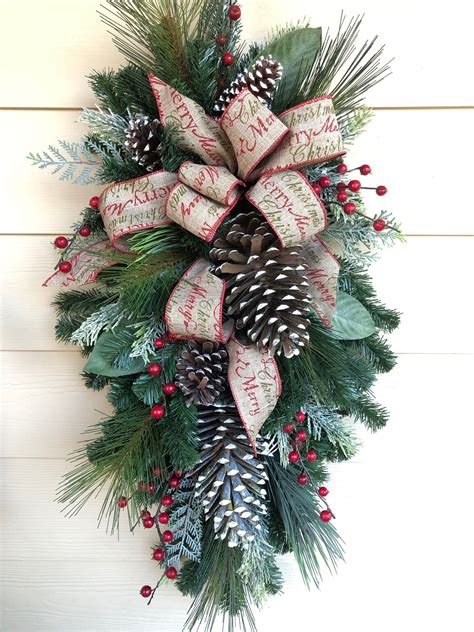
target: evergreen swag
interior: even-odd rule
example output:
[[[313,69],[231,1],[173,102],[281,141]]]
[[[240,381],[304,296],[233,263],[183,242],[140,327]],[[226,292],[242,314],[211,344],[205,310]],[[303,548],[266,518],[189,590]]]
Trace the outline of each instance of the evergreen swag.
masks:
[[[264,218],[247,202],[241,200],[210,245],[175,224],[140,230],[130,238],[131,253],[112,252],[93,289],[67,289],[55,299],[57,340],[78,344],[87,360],[83,375],[87,389],[106,389],[113,413],[91,430],[92,436],[73,457],[76,467],[63,479],[58,497],[72,515],[100,490],[103,500],[100,516],[112,530],[119,527],[119,516],[125,509],[131,528],[157,528],[153,559],[164,569],[155,587],[143,586],[140,593],[151,601],[161,581],[175,578],[182,593],[195,598],[185,628],[212,630],[217,617],[224,617],[228,632],[239,626],[255,631],[252,605],[260,606],[267,596],[279,592],[283,581],[274,556],[293,552],[306,584],[319,583],[323,565],[333,569],[343,553],[326,498],[327,463],[351,459],[358,449],[355,421],[374,431],[386,425],[388,413],[373,398],[371,390],[377,374],[392,370],[396,360],[384,336],[398,327],[399,315],[379,302],[365,267],[381,248],[401,237],[393,217],[383,210],[375,220],[367,216],[358,186],[351,183],[341,157],[303,170],[327,209],[328,224],[320,236],[336,253],[340,266],[337,308],[330,328],[308,307],[306,265],[302,265],[298,247],[285,254]],[[83,112],[90,131],[79,145],[60,141],[60,148],[29,156],[35,164],[81,183],[122,182],[161,168],[175,173],[185,160],[200,161],[181,148],[177,129],[163,126],[146,73],[152,72],[215,117],[215,101],[225,104],[247,84],[276,113],[330,92],[345,145],[354,140],[371,117],[363,102],[364,93],[383,78],[389,69],[374,41],[358,44],[360,19],[342,19],[337,34],[321,37],[321,29],[302,25],[276,30],[265,42],[242,45],[240,9],[230,0],[107,0],[102,17],[128,64],[117,71],[96,71],[89,77],[99,108]],[[167,333],[163,316],[171,291],[196,257],[204,257],[228,284],[227,316],[236,318],[236,334],[286,353],[275,356],[282,379],[282,393],[253,450],[228,388],[226,347],[206,342],[173,340]],[[69,259],[105,237],[98,198],[92,198],[75,227],[73,239],[58,238],[55,243],[61,254],[59,270],[69,272]],[[250,315],[244,304],[252,294]],[[366,176],[371,169],[365,164],[359,171]],[[279,304],[292,304],[277,315]]]

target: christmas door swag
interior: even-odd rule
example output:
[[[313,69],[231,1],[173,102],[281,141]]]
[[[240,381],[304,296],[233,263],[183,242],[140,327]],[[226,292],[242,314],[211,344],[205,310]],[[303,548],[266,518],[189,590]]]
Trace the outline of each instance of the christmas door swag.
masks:
[[[44,285],[65,288],[55,300],[57,339],[79,345],[86,359],[83,376],[88,389],[105,389],[113,412],[90,431],[94,434],[73,457],[77,465],[63,480],[58,497],[73,514],[91,497],[102,491],[101,517],[112,530],[118,527],[120,513],[126,511],[131,529],[156,529],[156,542],[150,554],[157,568],[144,568],[143,575],[156,579],[142,586],[140,593],[150,604],[164,582],[173,579],[182,593],[193,598],[185,628],[211,630],[216,618],[223,617],[228,628],[256,629],[252,608],[283,589],[283,580],[275,556],[293,552],[306,585],[319,584],[323,565],[333,570],[344,553],[327,497],[327,463],[349,459],[357,452],[356,422],[376,431],[387,422],[387,412],[370,393],[377,374],[391,370],[396,362],[384,335],[398,326],[399,316],[377,299],[367,268],[379,251],[402,237],[397,223],[388,211],[367,211],[388,190],[382,185],[364,187],[358,177],[371,175],[370,165],[346,166],[346,150],[372,117],[362,95],[389,72],[374,41],[358,45],[360,19],[342,20],[335,36],[304,24],[277,30],[264,43],[241,44],[241,7],[226,0],[109,0],[102,16],[128,63],[117,71],[94,72],[89,80],[100,106],[84,110],[81,119],[90,129],[80,143],[59,142],[59,146],[29,156],[40,168],[52,167],[61,179],[106,186],[90,200],[71,236],[54,239],[61,258]]]

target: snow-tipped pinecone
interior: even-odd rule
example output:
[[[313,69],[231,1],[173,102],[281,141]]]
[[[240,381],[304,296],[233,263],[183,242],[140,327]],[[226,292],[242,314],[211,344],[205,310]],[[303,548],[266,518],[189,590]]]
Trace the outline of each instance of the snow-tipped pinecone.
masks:
[[[161,160],[159,151],[161,138],[161,122],[157,119],[152,120],[147,116],[139,116],[130,121],[128,127],[125,132],[126,138],[125,145],[131,153],[133,160],[150,172],[161,168]]]
[[[219,396],[225,392],[227,383],[228,356],[225,346],[209,341],[189,341],[183,350],[176,367],[176,383],[184,395],[188,406],[192,404],[206,406],[212,404]]]
[[[272,56],[268,54],[267,58],[262,56],[251,66],[250,70],[246,69],[241,73],[237,77],[219,96],[214,106],[214,111],[218,114],[222,114],[234,97],[246,88],[262,102],[266,105],[270,105],[274,95],[277,83],[280,79],[282,75],[282,66],[278,61],[274,60]]]
[[[261,529],[261,517],[267,513],[265,502],[266,493],[265,484],[268,479],[264,466],[254,455],[248,438],[235,406],[228,405],[221,407],[209,407],[200,410],[198,420],[198,434],[200,459],[193,473],[196,482],[195,493],[201,498],[206,520],[212,519],[217,539],[227,540],[229,548],[240,544],[245,545],[252,541]]]
[[[226,278],[228,291],[225,301],[228,316],[236,317],[236,328],[241,339],[269,349],[272,354],[283,354],[287,357],[297,355],[302,347],[309,341],[308,327],[310,296],[308,292],[309,283],[305,273],[307,265],[302,255],[300,246],[282,247],[270,226],[259,213],[251,211],[238,215],[233,221],[224,226],[209,255],[216,263],[215,273]]]

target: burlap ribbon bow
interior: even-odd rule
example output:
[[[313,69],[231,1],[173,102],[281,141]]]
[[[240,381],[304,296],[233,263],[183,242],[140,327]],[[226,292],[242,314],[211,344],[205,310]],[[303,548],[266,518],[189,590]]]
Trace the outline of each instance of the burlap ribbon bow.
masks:
[[[335,304],[339,263],[317,235],[326,227],[326,211],[307,179],[298,169],[333,159],[345,154],[331,98],[324,96],[302,103],[277,117],[248,90],[242,91],[230,104],[218,122],[210,118],[199,105],[153,75],[149,75],[163,126],[172,125],[177,133],[177,142],[181,148],[197,156],[204,164],[183,162],[177,174],[162,170],[128,181],[110,185],[101,194],[99,207],[110,242],[94,246],[128,251],[127,237],[137,231],[174,222],[208,242],[212,241],[222,221],[227,217],[242,195],[264,215],[284,247],[303,243],[313,307],[324,323],[329,324]],[[257,433],[276,405],[281,389],[277,364],[267,351],[240,344],[232,335],[232,321],[224,322],[223,309],[226,283],[211,272],[211,265],[204,259],[197,259],[185,273],[171,295],[166,308],[165,317],[170,334],[177,339],[205,339],[227,344],[229,359],[229,383],[242,420],[253,443]],[[54,274],[45,284],[65,285],[93,282],[101,266],[94,256],[83,251],[74,257],[69,275]]]

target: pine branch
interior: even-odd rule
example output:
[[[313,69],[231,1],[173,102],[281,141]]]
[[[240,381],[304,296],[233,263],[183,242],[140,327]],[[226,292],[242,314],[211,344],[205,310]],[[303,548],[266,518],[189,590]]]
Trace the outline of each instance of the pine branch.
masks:
[[[172,532],[174,536],[173,542],[166,547],[168,565],[180,568],[183,558],[195,562],[199,562],[201,555],[202,521],[202,507],[196,498],[195,494],[194,485],[191,479],[184,479],[181,483],[180,488],[174,493],[174,504],[170,512],[170,517],[169,528]]]
[[[322,509],[317,496],[311,485],[302,486],[298,484],[294,466],[285,468],[273,458],[267,458],[266,462],[269,472],[269,498],[284,525],[285,539],[289,547],[294,554],[304,581],[308,588],[312,582],[318,587],[321,577],[321,565],[325,564],[331,571],[335,570],[337,562],[343,559],[343,551],[340,538],[332,524],[322,522],[318,516]]]
[[[38,153],[30,152],[27,157],[33,164],[41,169],[46,169],[51,168],[53,174],[60,174],[58,178],[62,181],[72,180],[74,183],[84,185],[93,184],[98,182],[98,169],[101,164],[100,158],[93,153],[84,143],[72,143],[62,140],[58,140],[60,148],[50,145],[48,151],[36,152]]]

